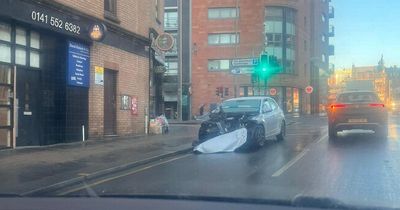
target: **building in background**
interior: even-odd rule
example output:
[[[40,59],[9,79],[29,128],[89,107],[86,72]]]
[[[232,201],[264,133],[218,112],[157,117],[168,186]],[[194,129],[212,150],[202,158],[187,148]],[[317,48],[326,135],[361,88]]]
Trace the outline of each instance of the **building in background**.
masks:
[[[150,87],[154,87],[150,80],[156,67],[164,65],[162,59],[155,59],[155,55],[150,52],[151,40],[149,34],[160,34],[163,30],[163,0],[127,0],[81,1],[77,4],[75,0],[58,0],[50,1],[0,0],[0,147],[31,146],[81,141],[84,133],[86,138],[101,138],[107,136],[125,136],[145,132],[145,117],[149,111],[149,104],[156,103],[149,97]]]
[[[192,111],[193,115],[198,115],[201,106],[206,104],[206,111],[211,110],[224,99],[241,96],[268,95],[274,97],[286,113],[302,113],[319,112],[320,96],[327,91],[327,76],[330,72],[329,67],[329,56],[333,54],[333,46],[329,45],[329,37],[333,36],[333,28],[329,28],[329,19],[334,17],[333,8],[329,6],[329,0],[320,1],[260,0],[245,1],[241,0],[227,0],[223,1],[212,0],[208,1],[192,1],[192,40],[193,44],[192,63],[192,84],[193,96]],[[268,79],[267,87],[254,85],[250,75],[259,56],[263,52],[276,56],[283,68],[281,72],[272,76]],[[305,93],[305,88],[310,85],[314,86],[314,91],[311,96]],[[326,77],[320,80],[320,74]],[[231,74],[232,69],[233,71],[240,74]]]
[[[335,70],[328,80],[329,88],[328,100],[328,104],[334,102],[338,94],[344,91],[358,90],[375,91],[378,95],[381,101],[386,104],[390,105],[392,101],[397,100],[400,92],[398,87],[395,84],[400,81],[400,72],[398,68],[394,67],[386,68],[382,57],[377,66],[366,66],[360,67],[353,65],[351,69]]]
[[[164,110],[166,117],[170,119],[187,120],[191,119],[191,69],[191,0],[165,0],[164,23],[164,28],[165,32],[171,34],[175,39],[175,45],[171,50],[166,52],[166,66],[167,70],[163,78],[163,88]]]

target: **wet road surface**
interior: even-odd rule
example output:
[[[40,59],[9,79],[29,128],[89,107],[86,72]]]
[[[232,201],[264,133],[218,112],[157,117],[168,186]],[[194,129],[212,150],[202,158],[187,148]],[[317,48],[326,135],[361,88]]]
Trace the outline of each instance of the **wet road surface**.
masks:
[[[333,141],[328,138],[327,131],[327,119],[323,117],[319,118],[303,118],[288,127],[288,133],[284,142],[271,141],[258,151],[220,154],[187,154],[126,171],[86,183],[57,191],[54,195],[78,196],[125,195],[186,195],[249,198],[272,199],[286,199],[290,200],[299,195],[318,197],[327,197],[339,200],[347,204],[369,206],[400,207],[400,132],[400,116],[390,116],[389,139],[381,139],[364,131],[339,132],[339,138]]]

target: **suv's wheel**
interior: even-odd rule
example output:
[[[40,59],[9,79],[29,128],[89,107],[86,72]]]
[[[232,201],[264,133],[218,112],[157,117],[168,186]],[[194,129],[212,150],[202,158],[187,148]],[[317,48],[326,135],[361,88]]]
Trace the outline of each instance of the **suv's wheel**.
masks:
[[[337,130],[336,130],[334,125],[333,124],[329,124],[328,130],[329,136],[330,139],[334,139],[337,138]]]
[[[277,136],[277,140],[279,141],[283,141],[285,137],[286,133],[286,126],[285,121],[282,121],[281,125],[281,129],[280,132]]]
[[[255,129],[254,130],[252,138],[253,144],[256,147],[260,147],[264,146],[265,142],[265,130],[263,126],[261,125],[256,125]]]
[[[386,139],[388,136],[388,125],[385,125],[375,131],[378,137],[379,136],[381,138],[382,138]]]

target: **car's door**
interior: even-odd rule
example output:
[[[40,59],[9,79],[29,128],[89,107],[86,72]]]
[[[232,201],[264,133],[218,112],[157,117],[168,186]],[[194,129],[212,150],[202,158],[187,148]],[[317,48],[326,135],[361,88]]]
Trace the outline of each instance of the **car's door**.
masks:
[[[265,135],[266,137],[270,137],[274,135],[273,132],[273,127],[272,123],[273,115],[273,111],[271,105],[268,101],[269,100],[263,100],[262,110],[262,114],[265,131]]]
[[[271,116],[271,127],[272,131],[271,132],[275,135],[280,133],[280,124],[282,120],[281,119],[281,115],[280,110],[278,106],[272,99],[268,99],[268,101],[272,109]]]

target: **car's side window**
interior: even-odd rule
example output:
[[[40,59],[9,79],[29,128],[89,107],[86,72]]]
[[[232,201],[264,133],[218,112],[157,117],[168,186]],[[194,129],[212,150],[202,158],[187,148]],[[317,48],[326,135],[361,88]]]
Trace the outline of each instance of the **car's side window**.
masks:
[[[276,103],[272,100],[268,99],[268,101],[271,106],[272,110],[276,110],[278,108]]]
[[[264,114],[266,112],[272,111],[273,110],[270,104],[266,99],[263,104],[263,110]]]

